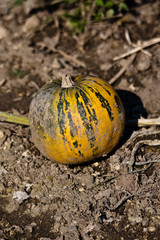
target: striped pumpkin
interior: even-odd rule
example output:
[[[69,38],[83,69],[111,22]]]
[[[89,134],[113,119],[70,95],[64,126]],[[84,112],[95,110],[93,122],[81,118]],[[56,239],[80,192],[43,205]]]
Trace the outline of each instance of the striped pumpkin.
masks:
[[[109,153],[118,143],[124,131],[125,119],[124,109],[120,99],[117,94],[110,85],[103,80],[92,76],[78,76],[74,77],[66,76],[61,80],[57,80],[43,86],[36,94],[31,102],[29,116],[31,132],[33,141],[42,154],[59,163],[70,164],[77,164],[86,162]]]

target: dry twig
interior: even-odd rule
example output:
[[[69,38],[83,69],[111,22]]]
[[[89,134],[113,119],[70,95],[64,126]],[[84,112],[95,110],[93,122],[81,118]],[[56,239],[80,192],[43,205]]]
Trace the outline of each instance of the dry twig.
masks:
[[[153,146],[160,146],[160,140],[157,139],[151,140],[146,139],[148,140],[143,139],[145,140],[138,141],[135,145],[132,151],[130,163],[129,172],[132,173],[144,171],[150,167],[153,163],[160,162],[160,157],[156,158],[158,159],[146,161],[140,162],[136,162],[136,154],[139,148],[140,149],[142,146],[147,145],[152,147]],[[141,167],[143,168],[139,169],[134,170],[134,166],[145,166],[146,164],[146,167]]]
[[[112,207],[110,207],[107,203],[106,206],[110,211],[114,211],[119,207],[128,199],[134,195],[130,194],[132,193],[126,192],[125,196],[124,196]]]
[[[125,37],[129,45],[135,48],[136,47],[138,47],[140,43],[140,41],[137,42],[137,44],[132,43],[129,33],[129,32],[126,28],[125,33]],[[152,56],[151,53],[148,52],[148,51],[141,49],[140,51],[147,55],[151,57]]]
[[[127,142],[126,145],[127,148],[134,145],[133,149],[132,150],[131,157],[129,163],[129,173],[132,173],[146,170],[147,169],[154,163],[156,162],[160,162],[160,157],[159,157],[154,160],[150,161],[145,161],[137,162],[136,160],[136,156],[137,152],[142,146],[146,145],[152,148],[154,146],[160,146],[160,141],[159,137],[160,135],[160,131],[156,130],[157,131],[146,130],[142,130],[137,133],[136,131]],[[134,166],[145,166],[146,164],[146,167],[142,167],[144,168],[134,170]]]
[[[56,52],[63,56],[65,59],[76,64],[77,65],[85,68],[86,66],[86,64],[85,63],[70,55],[66,53],[62,50],[56,48],[52,46],[50,46],[44,43],[39,43],[37,44],[41,47],[46,47],[50,50],[54,52]]]
[[[127,120],[127,125],[130,126],[136,126],[140,127],[151,126],[157,126],[159,125],[160,127],[160,118],[146,119],[141,118],[143,119],[139,119],[135,120],[137,119],[133,120],[135,119],[131,120]]]
[[[158,43],[160,42],[160,37],[156,38],[154,38],[150,40],[142,42],[140,45],[129,51],[119,56],[113,58],[114,61],[124,58],[137,52],[140,51],[145,48]]]
[[[131,65],[134,60],[136,55],[134,55],[136,54],[132,55],[128,60],[127,59],[125,64],[121,69],[114,77],[109,80],[109,84],[113,84],[124,72],[128,69],[129,65]]]

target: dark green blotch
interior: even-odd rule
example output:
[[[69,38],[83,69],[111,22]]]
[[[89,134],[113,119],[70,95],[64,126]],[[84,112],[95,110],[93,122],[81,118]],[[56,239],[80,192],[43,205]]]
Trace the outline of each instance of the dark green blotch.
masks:
[[[98,92],[95,92],[96,97],[98,98],[101,103],[101,106],[107,110],[110,120],[113,121],[113,119],[114,119],[112,110],[108,101],[97,91]]]
[[[77,135],[78,130],[77,129],[76,125],[74,123],[70,112],[68,112],[69,125],[70,129],[70,133],[73,138],[75,135]]]
[[[110,95],[108,96],[111,96],[111,92],[107,89],[104,87],[105,91]]]
[[[69,110],[68,109],[70,105],[70,103],[65,99],[64,98],[65,106],[65,110]]]
[[[94,132],[91,120],[90,117],[88,120],[87,115],[85,109],[82,102],[79,101],[80,94],[77,91],[75,95],[77,101],[77,105],[78,111],[83,122],[84,128],[85,126],[86,132],[85,130],[88,140],[90,143],[91,148],[93,148],[95,143],[95,139],[96,141],[94,134]],[[88,107],[85,104],[86,108]]]
[[[79,150],[78,152],[80,157],[81,155],[83,157],[84,156],[82,152]]]
[[[76,142],[73,142],[73,144],[75,147],[76,149],[78,146],[78,141],[74,141]]]
[[[58,123],[60,130],[60,132],[63,136],[63,138],[66,131],[65,120],[64,122],[65,117],[64,108],[63,110],[64,106],[64,98],[62,97],[63,93],[63,88],[60,94],[60,99],[57,105],[58,113]]]
[[[85,92],[80,89],[80,91],[79,89],[80,95],[81,95],[86,107],[89,114],[89,116],[90,122],[94,121],[96,125],[98,122],[95,110],[93,109],[92,108],[90,111],[90,107],[91,109],[92,105],[89,98],[87,96]],[[93,111],[91,113],[91,110]]]
[[[98,90],[94,89],[90,86],[88,86],[88,89],[94,93],[95,93],[96,97],[98,98],[101,103],[101,106],[107,110],[110,120],[113,121],[114,117],[113,118],[113,113],[109,103],[100,93]]]

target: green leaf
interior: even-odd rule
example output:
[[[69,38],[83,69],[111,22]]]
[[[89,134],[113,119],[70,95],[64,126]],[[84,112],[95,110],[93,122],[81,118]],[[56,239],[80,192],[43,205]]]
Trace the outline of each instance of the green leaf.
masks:
[[[71,21],[71,23],[72,27],[76,27],[74,28],[78,27],[79,23],[78,21]]]
[[[13,68],[12,73],[14,73],[16,76],[18,74],[18,70],[14,69]]]
[[[113,7],[114,5],[115,4],[111,1],[107,1],[105,4],[105,7],[109,9]]]
[[[76,0],[67,0],[67,3],[72,3],[76,2]]]
[[[114,16],[115,11],[113,10],[115,9],[111,9],[107,11],[106,15],[107,17],[111,17]]]
[[[104,4],[103,0],[96,0],[96,5],[102,7],[104,6]]]
[[[45,21],[46,23],[50,23],[53,19],[50,17],[46,18]]]
[[[13,4],[14,6],[21,5],[24,1],[28,1],[26,0],[16,0]]]
[[[22,79],[26,74],[26,72],[17,70],[18,69],[13,69],[12,72],[14,74],[19,78]]]
[[[122,10],[129,11],[129,10],[128,6],[124,3],[123,2],[119,4],[119,9]]]
[[[19,72],[18,77],[21,79],[27,74],[23,71],[21,72]]]

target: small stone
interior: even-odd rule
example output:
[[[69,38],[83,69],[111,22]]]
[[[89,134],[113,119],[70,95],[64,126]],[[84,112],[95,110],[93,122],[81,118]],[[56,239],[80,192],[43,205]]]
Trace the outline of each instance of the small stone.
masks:
[[[101,65],[100,64],[100,69],[103,71],[108,71],[111,67],[112,65],[109,63],[105,63]]]
[[[27,232],[32,233],[33,232],[35,227],[36,227],[37,224],[34,222],[29,225],[25,226],[24,230]]]
[[[0,167],[0,175],[8,173],[7,172],[7,169],[6,171],[4,167]]]
[[[34,31],[39,27],[40,23],[40,22],[37,16],[35,15],[32,16],[26,20],[26,21],[23,28],[23,32],[27,33],[33,31]]]
[[[85,190],[82,186],[80,189],[79,187],[79,192],[81,192],[85,191]]]
[[[0,138],[1,140],[4,136],[4,132],[0,130]]]
[[[143,219],[142,224],[143,227],[147,227],[148,225],[148,219]]]
[[[139,71],[145,71],[150,68],[151,64],[151,57],[147,56],[146,54],[142,53],[139,57],[138,61],[137,66],[136,66]]]
[[[6,188],[5,188],[4,184],[0,182],[0,194],[4,193],[2,192],[5,191]]]
[[[118,164],[119,165],[115,165],[115,170],[118,171],[120,170],[120,165]]]
[[[54,58],[54,59],[52,63],[52,68],[57,69],[61,68],[61,65],[57,58]]]
[[[97,162],[93,163],[94,168],[95,167],[98,167],[99,166],[99,162]]]
[[[153,226],[149,226],[148,229],[149,232],[155,232],[156,228]]]
[[[26,183],[25,187],[25,191],[28,193],[30,193],[32,189],[33,184],[27,183]]]
[[[0,26],[0,40],[6,37],[7,35],[7,31],[4,27]]]
[[[16,191],[13,195],[13,199],[15,199],[19,202],[23,202],[25,200],[29,198],[29,196],[26,192],[20,191]]]
[[[30,156],[30,152],[31,151],[27,150],[26,151],[22,153],[22,157],[28,158]]]

